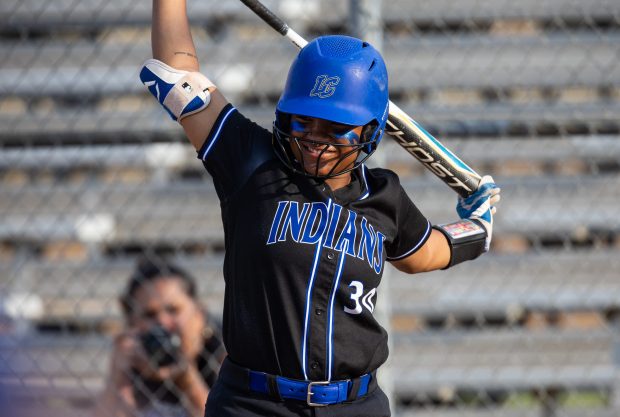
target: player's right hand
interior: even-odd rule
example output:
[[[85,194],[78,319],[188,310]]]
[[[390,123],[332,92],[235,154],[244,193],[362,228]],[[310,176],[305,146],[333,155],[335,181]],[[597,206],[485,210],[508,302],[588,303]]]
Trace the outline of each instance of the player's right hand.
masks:
[[[461,219],[477,220],[485,229],[487,234],[485,245],[485,251],[489,250],[492,238],[493,226],[493,216],[496,211],[496,205],[500,199],[500,189],[495,183],[492,177],[488,175],[482,177],[477,190],[469,197],[465,198],[459,196],[456,209]]]

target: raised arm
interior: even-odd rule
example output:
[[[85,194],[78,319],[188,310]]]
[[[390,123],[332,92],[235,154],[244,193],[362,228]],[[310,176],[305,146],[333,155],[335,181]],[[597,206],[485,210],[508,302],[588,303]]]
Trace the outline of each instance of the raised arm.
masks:
[[[153,58],[162,61],[174,68],[187,71],[199,71],[199,62],[188,22],[186,0],[154,0],[152,11],[152,23],[151,42]]]
[[[154,60],[147,61],[141,73],[141,79],[148,89],[168,111],[174,119],[179,121],[190,141],[197,150],[201,147],[211,130],[220,112],[228,102],[215,86],[203,75],[199,74],[199,59],[192,37],[188,20],[186,0],[153,0],[151,41]]]

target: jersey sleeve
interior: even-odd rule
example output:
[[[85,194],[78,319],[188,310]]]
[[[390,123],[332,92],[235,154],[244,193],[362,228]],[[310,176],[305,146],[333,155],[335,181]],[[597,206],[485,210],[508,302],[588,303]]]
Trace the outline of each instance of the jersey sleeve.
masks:
[[[402,259],[414,253],[423,246],[430,236],[431,232],[431,224],[414,204],[399,183],[399,191],[396,203],[397,204],[396,227],[397,233],[394,239],[386,245],[386,253],[388,262]]]
[[[202,160],[205,167],[212,177],[220,200],[224,200],[239,190],[244,185],[255,170],[261,165],[273,157],[273,150],[271,144],[271,133],[245,117],[229,103],[222,110],[204,144],[198,152],[198,158]]]

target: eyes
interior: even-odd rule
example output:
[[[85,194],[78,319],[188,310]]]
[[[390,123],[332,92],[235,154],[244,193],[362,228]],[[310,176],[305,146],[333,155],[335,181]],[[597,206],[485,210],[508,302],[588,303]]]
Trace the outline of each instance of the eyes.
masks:
[[[175,317],[179,315],[181,308],[175,305],[168,304],[163,307],[163,310],[169,315]],[[159,310],[153,309],[146,309],[141,314],[142,318],[149,320],[155,320],[159,314]]]
[[[324,121],[319,123],[319,131],[331,139],[336,140],[345,140],[351,144],[358,143],[359,141],[359,135],[354,130],[357,128],[354,126],[346,125],[333,122]],[[308,117],[298,116],[294,116],[291,121],[291,130],[305,135],[311,133],[313,130],[313,126],[315,119]]]

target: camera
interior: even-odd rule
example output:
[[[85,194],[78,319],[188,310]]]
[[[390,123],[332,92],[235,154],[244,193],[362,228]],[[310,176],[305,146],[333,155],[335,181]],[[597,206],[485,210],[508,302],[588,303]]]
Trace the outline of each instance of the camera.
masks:
[[[140,336],[141,343],[150,360],[151,364],[156,367],[161,367],[170,365],[178,362],[181,354],[181,339],[179,335],[169,331],[159,325],[152,327]]]

